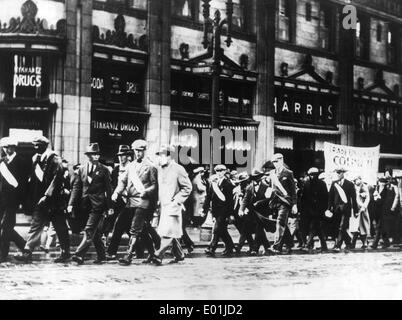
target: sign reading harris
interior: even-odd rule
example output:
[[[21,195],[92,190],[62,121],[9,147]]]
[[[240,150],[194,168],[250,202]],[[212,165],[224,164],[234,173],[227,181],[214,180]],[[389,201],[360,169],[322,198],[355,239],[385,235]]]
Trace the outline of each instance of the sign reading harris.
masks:
[[[326,172],[333,172],[336,167],[345,167],[348,171],[346,175],[348,179],[353,179],[353,176],[360,175],[364,181],[372,185],[375,185],[377,181],[377,175],[379,164],[380,150],[380,146],[368,148],[363,148],[340,145],[325,142],[324,145],[325,169]]]
[[[290,89],[276,88],[275,91],[276,94],[274,104],[275,120],[279,121],[303,124],[317,125],[336,128],[336,116],[338,101],[338,97],[335,95],[325,94],[313,92],[303,92]]]
[[[13,85],[13,98],[23,97],[26,98],[36,98],[40,97],[41,93],[42,81],[42,61],[41,57],[37,56],[14,55],[14,62]]]

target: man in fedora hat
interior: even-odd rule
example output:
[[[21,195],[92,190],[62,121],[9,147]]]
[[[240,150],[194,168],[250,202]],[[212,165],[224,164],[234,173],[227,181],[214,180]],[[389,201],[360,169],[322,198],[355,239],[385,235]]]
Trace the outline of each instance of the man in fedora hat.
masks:
[[[16,153],[17,141],[9,137],[5,137],[0,140],[0,147],[3,148],[5,155],[0,161],[0,263],[6,261],[8,257],[10,245],[10,242],[14,242],[19,250],[23,252],[25,245],[25,241],[14,229],[16,222],[16,212],[21,201],[25,196],[24,192],[26,187],[29,171],[29,167],[21,157]]]
[[[84,257],[93,242],[97,253],[97,258],[94,263],[99,264],[106,259],[104,245],[102,241],[101,228],[104,218],[104,214],[107,209],[109,215],[113,214],[114,210],[112,209],[111,194],[112,194],[110,173],[107,167],[99,162],[100,155],[100,151],[98,143],[91,143],[86,149],[85,154],[89,161],[79,169],[78,177],[73,186],[68,208],[68,212],[72,212],[74,206],[78,204],[79,199],[81,199],[82,210],[89,212],[88,218],[83,239],[72,258],[73,261],[80,265],[84,263]]]
[[[119,164],[114,167],[111,174],[111,185],[113,191],[117,187],[119,179],[121,179],[126,171],[128,166],[130,162],[129,157],[132,151],[128,145],[120,145],[118,149],[117,155]],[[117,218],[120,214],[121,211],[125,209],[126,199],[124,196],[119,196],[114,205],[114,214],[106,217],[103,225],[102,232],[103,235],[106,239],[106,244],[110,232],[111,232],[115,224]],[[111,242],[114,238],[114,243],[111,248],[115,247],[116,253],[123,233],[116,232],[112,237]],[[107,256],[108,260],[116,258],[115,254],[111,257]]]
[[[211,207],[211,210],[214,222],[213,233],[212,239],[208,249],[204,252],[210,256],[214,256],[220,239],[225,243],[225,249],[222,255],[225,256],[229,256],[233,254],[235,248],[232,239],[227,230],[229,217],[233,214],[234,206],[233,192],[234,186],[230,180],[226,176],[227,169],[225,165],[220,164],[215,166],[216,176],[212,178],[203,208],[204,215],[206,215]]]
[[[50,221],[54,226],[60,244],[61,254],[54,262],[66,262],[70,257],[70,243],[67,222],[67,218],[65,214],[65,206],[63,196],[63,190],[64,170],[62,166],[60,158],[49,148],[49,140],[45,137],[41,136],[32,141],[37,152],[33,157],[33,163],[28,190],[32,204],[32,220],[25,247],[23,254],[14,257],[18,260],[26,262],[30,262],[32,258],[32,253],[36,246],[40,244],[41,234],[46,224]]]
[[[138,245],[140,237],[146,243],[149,254],[152,258],[154,254],[154,247],[146,228],[152,216],[152,210],[155,206],[157,187],[157,171],[155,167],[145,156],[147,145],[146,141],[142,140],[136,140],[132,145],[135,156],[135,160],[129,164],[126,171],[119,180],[118,185],[112,196],[112,200],[115,201],[126,191],[127,206],[127,210],[122,214],[128,218],[127,221],[131,226],[129,230],[130,239],[127,253],[123,258],[119,260],[120,264],[125,265],[130,265],[134,252]],[[119,232],[123,227],[122,222],[124,218],[120,214],[115,226],[115,232]],[[113,254],[112,250],[109,246],[109,254]]]
[[[358,215],[358,210],[356,192],[354,184],[345,178],[345,173],[347,170],[343,167],[339,167],[334,170],[336,174],[335,180],[332,184],[329,192],[328,205],[328,209],[326,213],[326,217],[330,217],[332,212],[334,221],[338,227],[338,235],[333,250],[339,252],[344,241],[346,245],[345,251],[347,252],[351,247],[351,239],[348,234],[349,222],[351,214]]]
[[[184,260],[185,255],[180,244],[180,239],[183,235],[182,224],[182,213],[186,199],[190,196],[192,188],[191,182],[185,169],[174,161],[172,155],[175,151],[174,147],[167,145],[162,145],[157,153],[159,165],[158,168],[158,188],[160,207],[160,219],[158,229],[158,233],[161,238],[161,244],[159,249],[151,260],[156,265],[161,265],[164,254],[172,245],[172,252],[175,258],[170,262],[175,263]]]
[[[324,237],[323,230],[324,215],[328,205],[328,191],[325,182],[319,179],[320,172],[319,172],[318,168],[313,167],[308,170],[308,175],[309,179],[305,182],[300,201],[300,208],[306,216],[309,222],[309,229],[308,234],[307,247],[311,253],[314,248],[314,238],[317,234],[321,243],[321,252],[327,251],[327,245]]]

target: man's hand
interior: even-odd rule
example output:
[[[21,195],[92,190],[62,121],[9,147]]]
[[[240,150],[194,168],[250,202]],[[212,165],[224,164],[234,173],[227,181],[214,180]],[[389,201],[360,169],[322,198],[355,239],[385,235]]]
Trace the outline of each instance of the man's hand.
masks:
[[[207,213],[203,211],[201,211],[200,215],[203,219],[204,218],[207,216]]]
[[[69,205],[68,207],[67,205],[67,213],[71,214],[73,211],[73,206]]]
[[[298,213],[298,209],[296,203],[294,206],[293,204],[292,210],[292,214],[296,215]]]
[[[333,213],[329,210],[326,210],[325,215],[327,218],[332,218],[333,217]]]
[[[114,214],[114,209],[109,209],[108,211],[108,215],[111,216]]]
[[[239,217],[243,217],[245,214],[246,213],[242,210],[238,210],[240,211],[238,213]]]
[[[44,196],[39,200],[38,205],[40,205],[44,203],[45,203],[45,202],[47,198],[48,197]]]
[[[117,193],[113,193],[111,197],[111,200],[114,202],[116,202],[118,198],[118,194]]]
[[[143,191],[139,193],[140,198],[144,198],[146,193],[147,192]]]

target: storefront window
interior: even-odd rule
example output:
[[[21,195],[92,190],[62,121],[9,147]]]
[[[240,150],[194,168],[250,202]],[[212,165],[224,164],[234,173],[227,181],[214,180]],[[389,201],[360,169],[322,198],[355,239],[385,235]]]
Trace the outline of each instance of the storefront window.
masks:
[[[291,40],[290,36],[291,14],[291,1],[293,0],[279,0],[278,7],[278,39],[281,40],[285,41],[289,41]]]
[[[95,103],[99,103],[107,105],[116,105],[139,108],[143,108],[143,93],[144,72],[143,68],[117,64],[101,64],[94,63],[91,83],[92,95],[92,99]]]
[[[401,130],[399,127],[398,120],[402,115],[397,106],[391,106],[362,103],[355,103],[356,117],[356,128],[361,132],[365,132],[380,133],[386,135],[391,135],[400,134]]]
[[[396,55],[398,43],[397,38],[397,33],[396,26],[390,23],[387,38],[387,60],[388,64],[392,65],[396,63]]]
[[[370,23],[369,18],[366,17],[362,15],[358,17],[358,20],[356,28],[356,56],[360,58],[361,59],[366,59],[366,61],[369,57],[369,52],[370,30]]]
[[[172,3],[172,13],[173,15],[182,17],[191,18],[191,19],[195,17],[194,8],[195,10],[195,4],[196,0],[173,0]]]
[[[321,5],[320,14],[320,29],[319,33],[320,39],[320,47],[323,49],[328,50],[332,50],[331,46],[333,31],[332,19],[333,13],[332,9],[330,7],[323,5]]]
[[[171,101],[172,109],[176,111],[191,112],[195,113],[208,114],[211,112],[211,91],[212,79],[208,77],[190,75],[186,74],[172,73]],[[219,101],[219,112],[223,115],[243,117],[251,118],[252,110],[253,84],[237,81],[221,80],[220,84]]]
[[[48,94],[48,87],[47,72],[45,66],[45,59],[41,56],[18,54],[14,54],[12,57],[13,60],[12,64],[13,68],[12,73],[12,91],[10,95],[11,99],[38,99],[46,97]]]

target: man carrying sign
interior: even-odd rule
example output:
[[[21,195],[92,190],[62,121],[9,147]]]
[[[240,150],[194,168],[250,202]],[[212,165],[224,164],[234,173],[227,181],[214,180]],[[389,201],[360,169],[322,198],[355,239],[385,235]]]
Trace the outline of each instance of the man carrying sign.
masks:
[[[329,192],[328,209],[326,213],[326,217],[332,217],[336,220],[339,227],[339,232],[333,249],[336,251],[340,251],[343,241],[345,241],[346,246],[345,250],[348,251],[351,247],[351,240],[348,234],[349,225],[349,221],[351,214],[358,215],[358,208],[357,204],[356,191],[353,183],[343,177],[347,169],[340,167],[335,169],[336,179],[332,184]]]
[[[128,165],[127,169],[118,183],[118,185],[112,196],[112,200],[115,202],[122,193],[127,189],[127,203],[128,213],[131,219],[131,227],[129,232],[130,238],[127,254],[123,258],[119,260],[120,264],[125,265],[130,265],[137,244],[140,237],[144,240],[147,245],[148,252],[151,259],[154,254],[154,249],[152,241],[146,231],[146,225],[150,220],[153,213],[151,209],[155,207],[157,184],[157,169],[150,161],[145,158],[145,151],[147,147],[146,141],[142,140],[136,140],[132,145],[136,159]]]
[[[17,143],[13,138],[5,137],[0,140],[0,145],[3,149],[6,155],[1,159],[0,166],[0,254],[1,252],[0,262],[6,261],[9,253],[10,242],[14,242],[19,250],[23,251],[25,246],[25,241],[14,229],[16,222],[16,212],[23,196],[23,192],[26,185],[28,173],[26,169],[27,167],[23,160],[16,152]]]

